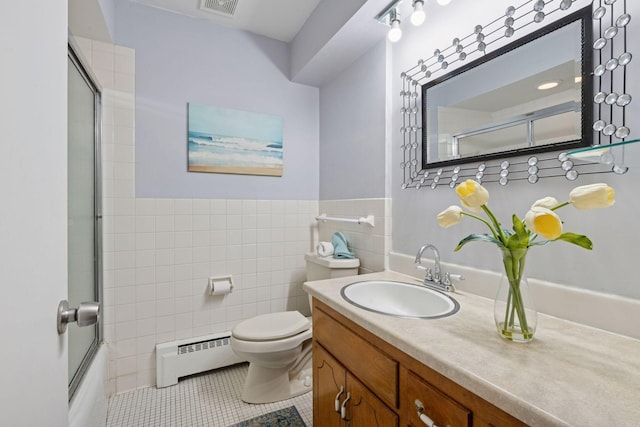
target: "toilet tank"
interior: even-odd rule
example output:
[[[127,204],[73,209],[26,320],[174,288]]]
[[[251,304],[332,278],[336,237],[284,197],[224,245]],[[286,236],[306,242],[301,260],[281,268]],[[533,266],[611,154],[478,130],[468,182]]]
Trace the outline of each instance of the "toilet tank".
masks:
[[[338,259],[331,256],[327,257],[322,257],[314,253],[309,253],[305,254],[307,281],[321,280],[357,275],[360,262],[358,258],[350,259]]]

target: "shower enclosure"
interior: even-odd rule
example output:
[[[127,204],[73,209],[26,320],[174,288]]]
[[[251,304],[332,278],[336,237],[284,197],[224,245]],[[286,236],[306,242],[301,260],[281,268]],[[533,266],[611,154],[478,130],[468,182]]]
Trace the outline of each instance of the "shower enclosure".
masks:
[[[83,307],[88,302],[101,302],[102,283],[101,220],[100,125],[101,107],[101,91],[70,42],[68,52],[68,243],[68,307]],[[97,351],[101,340],[102,329],[100,320],[92,325],[81,327],[80,317],[77,322],[68,325],[69,400],[71,400]]]

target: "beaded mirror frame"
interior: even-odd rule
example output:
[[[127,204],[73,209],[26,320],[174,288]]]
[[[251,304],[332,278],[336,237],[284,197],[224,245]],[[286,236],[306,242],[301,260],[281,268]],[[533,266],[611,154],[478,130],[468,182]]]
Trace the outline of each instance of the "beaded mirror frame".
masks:
[[[473,179],[484,184],[494,182],[506,186],[510,181],[525,180],[533,185],[543,178],[564,176],[567,180],[574,181],[581,175],[600,173],[625,174],[628,169],[620,158],[624,151],[615,158],[612,149],[623,150],[631,131],[626,123],[626,106],[633,100],[626,87],[627,66],[632,60],[632,54],[627,49],[627,27],[632,17],[627,13],[626,0],[594,0],[592,4],[593,40],[589,42],[593,48],[593,70],[590,74],[593,80],[593,147],[566,152],[550,152],[533,155],[514,155],[472,163],[461,159],[459,164],[431,168],[422,164],[421,85],[445,73],[450,63],[474,59],[486,53],[492,43],[512,36],[525,25],[541,25],[547,16],[554,14],[568,15],[576,9],[574,0],[529,0],[518,6],[509,6],[503,15],[486,25],[476,25],[470,35],[454,38],[451,45],[443,49],[437,49],[425,59],[418,60],[417,64],[401,73],[402,87],[400,95],[402,100],[401,116],[402,153],[403,189],[414,189],[446,187],[452,188],[465,179]]]

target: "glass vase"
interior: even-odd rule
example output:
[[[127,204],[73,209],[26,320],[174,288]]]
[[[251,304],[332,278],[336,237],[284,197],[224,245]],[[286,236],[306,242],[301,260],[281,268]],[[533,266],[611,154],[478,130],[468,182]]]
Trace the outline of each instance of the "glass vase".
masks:
[[[515,342],[529,342],[534,338],[537,322],[537,312],[531,296],[529,286],[524,272],[526,262],[527,248],[519,249],[500,248],[504,267],[501,277],[500,286],[494,304],[494,315],[497,331],[502,338]]]

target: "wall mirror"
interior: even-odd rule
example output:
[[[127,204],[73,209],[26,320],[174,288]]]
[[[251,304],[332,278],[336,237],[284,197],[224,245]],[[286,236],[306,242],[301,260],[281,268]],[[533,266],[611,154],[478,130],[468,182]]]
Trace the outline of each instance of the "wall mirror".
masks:
[[[422,86],[422,168],[431,168],[480,159],[484,160],[508,156],[576,148],[590,145],[592,138],[592,84],[589,76],[592,66],[592,40],[591,7],[586,7],[569,15],[469,63]]]
[[[626,120],[628,105],[632,103],[632,96],[627,85],[627,74],[633,72],[635,62],[628,48],[627,33],[631,19],[625,0],[524,0],[520,5],[508,7],[490,23],[469,28],[469,32],[454,34],[450,44],[423,55],[411,66],[400,74],[402,80],[400,117],[402,189],[454,187],[464,179],[503,185],[523,179],[534,185],[542,178],[563,177],[572,182],[585,174],[626,173],[625,147],[640,140],[634,138]],[[539,84],[548,81],[558,85],[546,91],[538,90]],[[568,71],[563,77],[550,77],[545,72]],[[505,103],[514,95],[525,101],[515,104]],[[526,84],[528,93],[515,86],[516,80]],[[560,45],[568,48],[563,54],[559,52]]]

